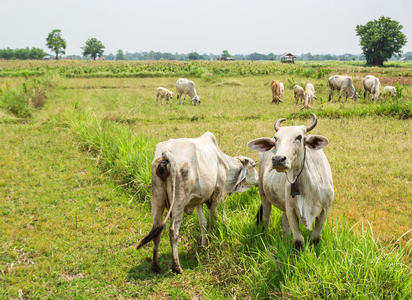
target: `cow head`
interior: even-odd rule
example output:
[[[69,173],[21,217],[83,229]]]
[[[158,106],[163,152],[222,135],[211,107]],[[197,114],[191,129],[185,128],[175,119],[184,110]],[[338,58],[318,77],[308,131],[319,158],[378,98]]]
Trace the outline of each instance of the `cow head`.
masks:
[[[169,91],[168,93],[167,91],[167,97],[166,95],[167,99],[168,100],[172,99],[174,95],[173,92]]]
[[[258,174],[256,170],[256,166],[255,162],[251,159],[247,157],[241,156],[237,156],[236,159],[242,164],[242,168],[237,179],[233,192],[241,192],[245,191],[254,186],[258,186]]]
[[[191,101],[194,106],[199,105],[200,105],[200,97],[197,95],[195,95],[191,100]]]
[[[280,124],[287,119],[279,119],[275,124],[276,133],[273,138],[260,138],[250,141],[247,145],[250,149],[261,152],[271,151],[272,155],[272,168],[279,172],[293,173],[301,168],[304,155],[305,146],[311,149],[316,150],[321,149],[328,144],[327,138],[317,135],[306,135],[306,133],[313,129],[317,123],[317,117],[312,113],[313,120],[311,125],[307,126],[297,126],[281,127]]]
[[[352,98],[354,99],[352,100],[356,100],[360,98],[360,96],[355,90]]]

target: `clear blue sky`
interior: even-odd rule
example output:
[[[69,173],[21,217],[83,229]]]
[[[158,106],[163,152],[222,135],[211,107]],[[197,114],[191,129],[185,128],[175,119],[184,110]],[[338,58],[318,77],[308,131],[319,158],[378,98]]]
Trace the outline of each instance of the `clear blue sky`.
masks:
[[[296,53],[360,53],[359,39],[355,34],[355,26],[384,15],[399,21],[404,27],[403,31],[408,39],[412,39],[412,0],[331,0],[295,1],[257,0],[253,1],[217,0],[198,1],[194,0],[152,0],[148,1],[116,0],[84,1],[72,0],[0,0],[0,48],[33,46],[46,49],[45,38],[50,31],[55,28],[61,29],[67,42],[67,54],[81,54],[80,48],[88,38],[95,37],[103,42],[106,47],[106,54],[121,49],[131,52],[154,51],[187,53],[191,51],[202,53],[219,53],[226,48],[231,53],[247,54],[252,52],[269,53],[282,53],[286,51]],[[404,52],[412,51],[412,40],[403,48]]]

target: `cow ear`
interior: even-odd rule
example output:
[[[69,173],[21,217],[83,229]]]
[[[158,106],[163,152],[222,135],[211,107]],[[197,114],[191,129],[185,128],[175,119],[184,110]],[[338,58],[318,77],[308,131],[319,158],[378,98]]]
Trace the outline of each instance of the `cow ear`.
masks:
[[[275,140],[272,138],[259,138],[248,142],[247,147],[253,150],[260,152],[265,152],[271,149],[275,146]]]
[[[328,139],[325,137],[318,135],[310,135],[305,138],[305,145],[314,150],[319,150],[328,145]]]

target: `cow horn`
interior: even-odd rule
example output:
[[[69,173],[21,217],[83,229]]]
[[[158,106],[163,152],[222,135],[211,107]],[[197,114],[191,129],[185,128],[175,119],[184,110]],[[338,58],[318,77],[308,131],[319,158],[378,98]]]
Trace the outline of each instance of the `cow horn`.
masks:
[[[315,127],[317,124],[317,120],[318,120],[315,114],[313,113],[311,113],[313,119],[311,125],[307,126],[306,127],[306,132],[308,132],[315,128]]]
[[[280,128],[280,124],[287,119],[283,118],[282,119],[278,119],[275,124],[274,127],[274,128],[276,131],[277,132]]]

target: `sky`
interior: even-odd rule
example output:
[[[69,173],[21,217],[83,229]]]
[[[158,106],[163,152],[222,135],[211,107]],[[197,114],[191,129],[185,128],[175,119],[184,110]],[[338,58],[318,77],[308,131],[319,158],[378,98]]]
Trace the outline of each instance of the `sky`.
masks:
[[[188,53],[192,51],[219,54],[225,49],[234,54],[248,54],[254,52],[279,54],[284,52],[322,54],[361,53],[359,38],[355,33],[356,24],[364,24],[370,20],[386,16],[398,21],[404,26],[403,31],[409,41],[403,49],[404,52],[412,51],[412,0],[301,0],[257,0],[253,1],[235,0],[209,0],[205,1],[187,0],[172,1],[162,0],[98,0],[0,0],[0,49],[7,48],[38,47],[47,50],[45,39],[48,33],[57,28],[62,30],[63,37],[67,42],[66,54],[80,54],[82,46],[88,38],[94,37],[102,41],[106,48],[104,54],[115,53],[119,49],[129,52],[156,51],[176,53]]]

